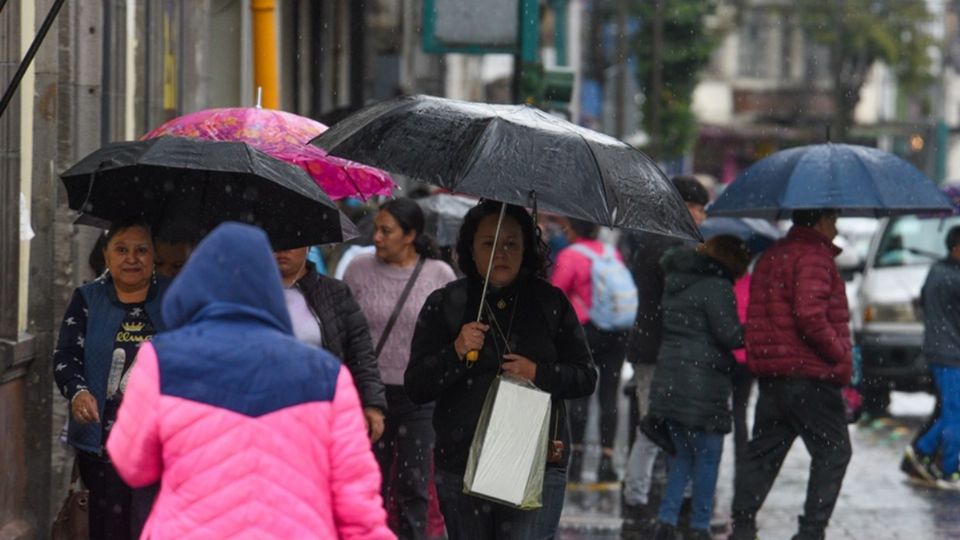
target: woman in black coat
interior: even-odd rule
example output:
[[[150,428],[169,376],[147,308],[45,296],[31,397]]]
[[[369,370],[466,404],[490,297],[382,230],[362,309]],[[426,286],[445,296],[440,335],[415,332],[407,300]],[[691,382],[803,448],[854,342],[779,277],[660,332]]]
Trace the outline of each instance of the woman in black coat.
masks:
[[[673,539],[685,488],[692,480],[693,490],[690,529],[685,539],[711,539],[709,527],[724,435],[731,430],[730,396],[732,389],[732,374],[737,363],[730,350],[743,346],[743,329],[738,318],[733,282],[745,272],[750,260],[749,251],[741,241],[731,236],[716,236],[699,249],[681,248],[668,252],[661,261],[666,276],[663,300],[663,338],[651,386],[650,415],[667,421],[676,456],[672,462],[658,516],[657,539]]]
[[[545,467],[542,498],[543,507],[536,510],[520,510],[464,494],[462,482],[470,447],[488,388],[501,371],[529,381],[552,396],[550,439],[563,441],[563,448],[569,448],[569,435],[563,400],[589,396],[595,389],[597,374],[581,325],[564,293],[544,280],[546,265],[545,248],[527,211],[508,204],[496,248],[494,238],[501,203],[486,200],[466,213],[457,244],[458,264],[466,276],[431,294],[422,309],[412,341],[410,362],[405,373],[405,388],[410,399],[417,403],[436,402],[433,421],[436,433],[435,460],[438,497],[450,538],[552,538],[556,533],[563,503],[568,455],[565,451]],[[491,256],[493,260],[483,322],[476,322],[485,272]],[[467,352],[479,350],[479,359],[469,368],[466,360]]]

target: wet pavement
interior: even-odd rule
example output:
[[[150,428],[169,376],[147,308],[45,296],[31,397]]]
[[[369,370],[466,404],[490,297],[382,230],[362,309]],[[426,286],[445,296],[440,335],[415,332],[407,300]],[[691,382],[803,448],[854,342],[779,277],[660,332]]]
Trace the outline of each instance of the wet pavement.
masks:
[[[893,418],[866,420],[849,427],[854,451],[827,535],[829,540],[923,540],[960,539],[960,493],[919,486],[907,481],[899,466],[903,451],[933,406],[933,398],[925,394],[894,393],[891,407]],[[562,518],[559,538],[564,540],[620,538],[619,488],[616,484],[570,486]],[[802,442],[798,440],[791,450],[758,518],[759,538],[763,540],[789,540],[796,531],[797,517],[802,510],[810,461]],[[717,491],[718,504],[715,522],[725,524],[732,496],[733,456],[732,437],[727,437]],[[584,466],[585,481],[592,478],[591,458],[596,459],[594,447]],[[625,459],[625,449],[617,448],[617,460],[621,467]],[[717,540],[725,538],[726,534],[718,531]],[[621,440],[625,439],[625,427],[621,432]]]

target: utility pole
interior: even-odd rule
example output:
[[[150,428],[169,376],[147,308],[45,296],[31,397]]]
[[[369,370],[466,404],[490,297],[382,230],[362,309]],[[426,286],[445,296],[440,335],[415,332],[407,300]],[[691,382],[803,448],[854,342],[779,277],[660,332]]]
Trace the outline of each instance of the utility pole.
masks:
[[[525,89],[528,93],[530,88],[525,88],[524,83],[526,79],[535,75],[534,71],[539,58],[540,7],[539,0],[518,0],[517,47],[518,53],[514,55],[514,71],[512,83],[513,102],[522,103],[526,102]]]
[[[278,70],[277,66],[278,62],[275,13],[276,9],[275,0],[251,0],[253,35],[254,88],[262,88],[262,98],[259,104],[268,109],[278,109],[280,105]]]
[[[663,5],[664,0],[652,0],[654,7],[653,30],[652,65],[652,78],[647,98],[651,100],[650,105],[650,148],[652,156],[655,160],[660,160],[661,122],[662,85],[663,31],[664,20]]]
[[[625,107],[628,63],[627,58],[627,34],[628,0],[618,0],[617,5],[617,75],[614,101],[617,112],[615,119],[614,134],[616,138],[622,139],[626,134],[625,118],[626,120]]]

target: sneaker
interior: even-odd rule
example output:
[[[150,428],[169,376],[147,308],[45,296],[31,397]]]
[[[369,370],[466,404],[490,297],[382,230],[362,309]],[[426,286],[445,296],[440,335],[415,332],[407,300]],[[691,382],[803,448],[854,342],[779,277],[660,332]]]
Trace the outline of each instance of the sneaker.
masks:
[[[597,483],[614,483],[619,482],[619,479],[613,464],[612,456],[603,454],[600,461],[597,474]]]
[[[938,488],[950,490],[955,490],[960,491],[960,472],[956,472],[937,479],[936,484]]]
[[[913,445],[909,444],[905,449],[903,458],[900,466],[901,470],[913,479],[929,483],[936,483],[936,477],[932,468],[933,464],[931,458],[917,452]]]

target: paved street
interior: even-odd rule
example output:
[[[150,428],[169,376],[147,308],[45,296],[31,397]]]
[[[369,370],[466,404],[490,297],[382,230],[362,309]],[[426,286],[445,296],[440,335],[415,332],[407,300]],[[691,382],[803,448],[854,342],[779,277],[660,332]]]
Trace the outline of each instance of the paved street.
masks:
[[[827,537],[831,540],[903,540],[960,539],[960,492],[948,492],[915,486],[907,482],[898,468],[903,449],[933,406],[933,398],[927,395],[895,393],[891,408],[894,418],[864,422],[851,427],[854,453]],[[801,442],[796,442],[758,518],[761,540],[787,540],[796,532],[796,516],[802,511],[809,460]],[[570,540],[583,538],[610,539],[619,537],[619,491],[602,491],[568,492],[568,502],[564,511],[560,538]],[[718,490],[718,513],[727,513],[732,495],[732,437],[727,437]]]

